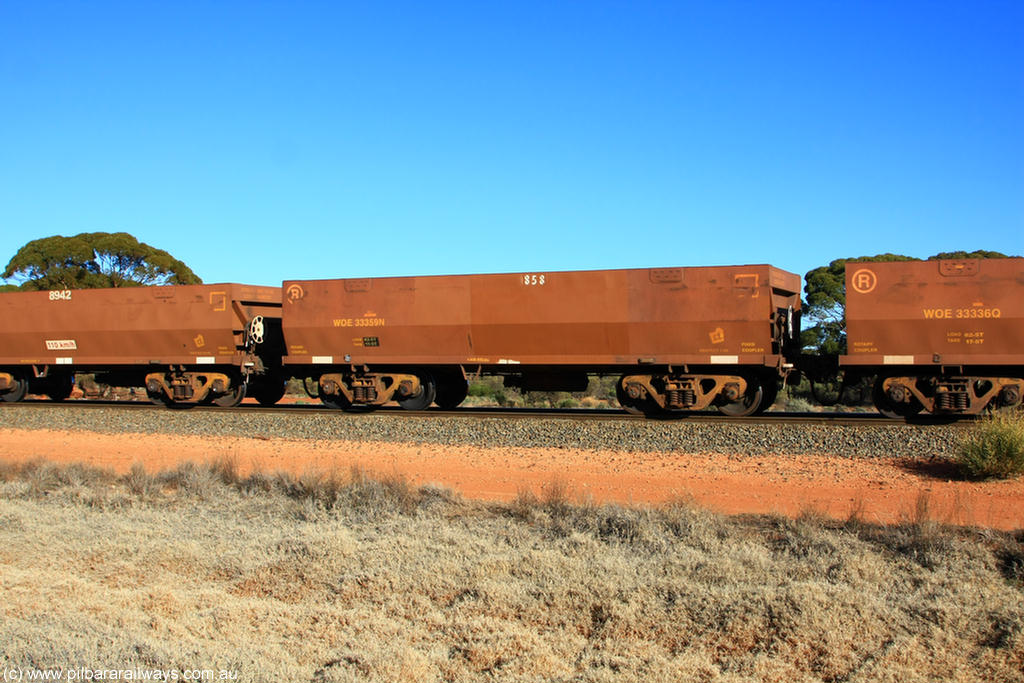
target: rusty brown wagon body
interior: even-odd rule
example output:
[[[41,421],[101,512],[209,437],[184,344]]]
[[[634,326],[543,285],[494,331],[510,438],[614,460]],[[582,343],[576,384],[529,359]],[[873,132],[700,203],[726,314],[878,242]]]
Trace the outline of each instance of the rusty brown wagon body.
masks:
[[[145,386],[152,399],[168,402],[195,402],[209,399],[225,405],[239,402],[247,386],[258,399],[276,401],[284,387],[279,368],[283,347],[280,328],[281,305],[279,288],[231,284],[14,292],[0,293],[0,396],[8,401],[20,399],[26,392],[45,393],[56,399],[68,397],[73,373],[95,372],[98,380],[122,386]]]
[[[978,413],[986,407],[1019,404],[1024,387],[1024,258],[891,262],[851,262],[846,265],[847,354],[839,359],[848,374],[878,374],[874,402],[886,414],[910,415],[924,410],[935,413]]]
[[[432,400],[443,406],[456,405],[465,397],[466,375],[493,374],[504,376],[506,384],[529,390],[584,390],[589,374],[622,374],[618,390],[623,404],[639,409],[694,410],[714,404],[740,415],[758,410],[771,398],[790,367],[788,357],[795,354],[798,334],[800,277],[767,265],[291,281],[283,284],[283,325],[288,348],[285,363],[292,373],[317,379],[321,396],[334,405],[378,404],[394,398],[404,407],[425,408]]]

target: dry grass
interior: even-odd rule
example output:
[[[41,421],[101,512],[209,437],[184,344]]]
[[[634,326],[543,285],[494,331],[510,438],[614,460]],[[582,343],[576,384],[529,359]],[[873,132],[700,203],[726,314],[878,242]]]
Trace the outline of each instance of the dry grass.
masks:
[[[511,505],[469,503],[437,487],[416,487],[397,477],[378,479],[365,472],[242,475],[230,459],[153,474],[137,467],[123,477],[81,467],[57,467],[43,463],[0,467],[0,661],[3,665],[229,669],[248,681],[1024,681],[1024,535],[946,528],[930,519],[927,499],[916,501],[904,525],[869,526],[852,510],[849,522],[831,522],[810,510],[797,519],[721,516],[680,501],[658,509],[574,503],[565,483],[553,482],[537,495],[524,490]]]

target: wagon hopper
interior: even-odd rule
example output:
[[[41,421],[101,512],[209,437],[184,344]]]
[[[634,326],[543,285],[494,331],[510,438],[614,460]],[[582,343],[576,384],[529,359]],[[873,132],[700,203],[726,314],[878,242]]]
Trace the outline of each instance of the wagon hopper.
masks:
[[[457,406],[466,396],[468,376],[488,374],[503,376],[505,384],[526,390],[583,391],[591,374],[618,375],[619,402],[630,409],[648,412],[700,410],[712,405],[729,414],[748,415],[769,405],[798,350],[800,277],[767,265],[291,281],[283,285],[283,325],[288,348],[284,363],[294,375],[315,379],[324,402],[343,408],[361,405],[378,405],[392,399],[409,409]]]
[[[873,398],[879,410],[891,416],[910,415],[923,411],[940,414],[970,414],[991,407],[1020,405],[1024,383],[1024,258],[873,263],[853,262],[846,264],[847,354],[839,359],[848,377],[877,374]]]
[[[98,381],[119,386],[144,387],[152,400],[167,403],[213,402],[222,405],[238,404],[247,393],[266,403],[274,403],[283,393],[280,359],[282,352],[280,288],[230,284],[15,292],[0,294],[0,397],[7,401],[18,401],[28,392],[46,394],[59,401],[71,393],[74,373],[95,372]]]

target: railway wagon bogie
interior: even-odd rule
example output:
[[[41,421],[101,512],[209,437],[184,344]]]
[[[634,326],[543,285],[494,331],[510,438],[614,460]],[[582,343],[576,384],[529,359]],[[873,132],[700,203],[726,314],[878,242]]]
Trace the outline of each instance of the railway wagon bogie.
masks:
[[[250,392],[265,400],[278,400],[283,392],[281,361],[283,342],[280,321],[280,288],[232,284],[221,284],[2,293],[0,297],[0,314],[6,322],[0,332],[0,395],[6,401],[20,401],[27,393],[44,394],[57,401],[69,397],[75,373],[92,373],[98,383],[143,388],[153,401],[169,405],[206,403],[236,405]]]
[[[411,410],[419,410],[427,408],[434,400],[436,393],[436,386],[431,375],[425,372],[401,371],[386,371],[370,372],[365,370],[361,371],[329,372],[321,375],[317,378],[320,395],[329,406],[342,407],[380,405],[394,399],[402,407]]]
[[[800,277],[767,265],[300,281],[283,283],[283,324],[288,346],[285,364],[294,374],[314,380],[326,404],[344,408],[380,405],[392,399],[404,408],[455,407],[466,397],[468,376],[502,376],[505,385],[528,391],[584,391],[591,375],[618,375],[617,395],[625,408],[649,413],[694,411],[714,407],[728,414],[745,415],[762,410],[773,400],[779,384],[792,367],[790,359],[798,349]]]
[[[847,352],[839,361],[848,381],[875,375],[873,400],[878,411],[891,417],[907,417],[923,412],[939,415],[965,415],[1020,405],[1024,389],[1024,258],[872,263],[850,262],[846,267],[847,305]]]
[[[746,416],[765,411],[772,403],[776,395],[779,379],[772,374],[747,376],[699,373],[691,374],[666,373],[659,374],[633,374],[621,376],[617,390],[617,397],[620,405],[633,412],[651,413],[702,410],[713,407],[723,414],[730,416]]]
[[[218,371],[180,366],[157,372],[147,373],[143,379],[143,384],[149,397],[153,402],[168,405],[183,403],[205,403],[229,407],[239,405],[245,396],[245,377],[233,368],[222,368]]]
[[[894,417],[907,417],[923,412],[938,414],[978,414],[985,410],[1020,406],[1024,383],[1021,378],[1009,377],[952,374],[930,375],[909,369],[906,374],[888,375],[884,374],[876,379],[873,400],[880,413]]]
[[[462,403],[468,395],[469,383],[463,368],[442,366],[428,369],[420,368],[409,368],[394,371],[382,370],[371,373],[368,369],[325,373],[310,379],[315,379],[322,402],[331,407],[352,410],[373,408],[393,400],[405,410],[424,410],[434,405],[446,410],[454,409]]]

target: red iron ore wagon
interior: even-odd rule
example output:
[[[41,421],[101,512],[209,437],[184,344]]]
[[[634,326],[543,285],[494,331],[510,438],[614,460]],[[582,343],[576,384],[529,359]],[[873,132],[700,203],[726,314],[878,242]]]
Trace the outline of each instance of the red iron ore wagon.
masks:
[[[988,407],[1019,405],[1024,385],[1024,258],[890,262],[851,262],[846,265],[847,354],[839,359],[848,377],[877,374],[873,400],[880,411],[891,416],[910,416],[923,410],[938,414],[977,413]]]
[[[730,415],[748,415],[770,406],[799,349],[800,276],[766,265],[289,281],[283,284],[283,326],[288,348],[284,363],[291,374],[316,380],[323,402],[341,408],[378,405],[393,399],[407,409],[423,409],[434,403],[447,409],[460,404],[467,394],[467,376],[501,375],[506,385],[528,390],[583,391],[590,375],[618,375],[618,399],[627,408],[651,413],[700,410],[712,405]]]
[[[96,373],[97,381],[120,386],[144,386],[152,399],[165,403],[210,401],[222,405],[238,404],[248,392],[262,402],[275,403],[284,392],[279,360],[282,353],[280,288],[233,284],[139,287],[0,293],[0,399],[17,402],[28,392],[47,394],[56,401],[69,397],[74,373]]]

